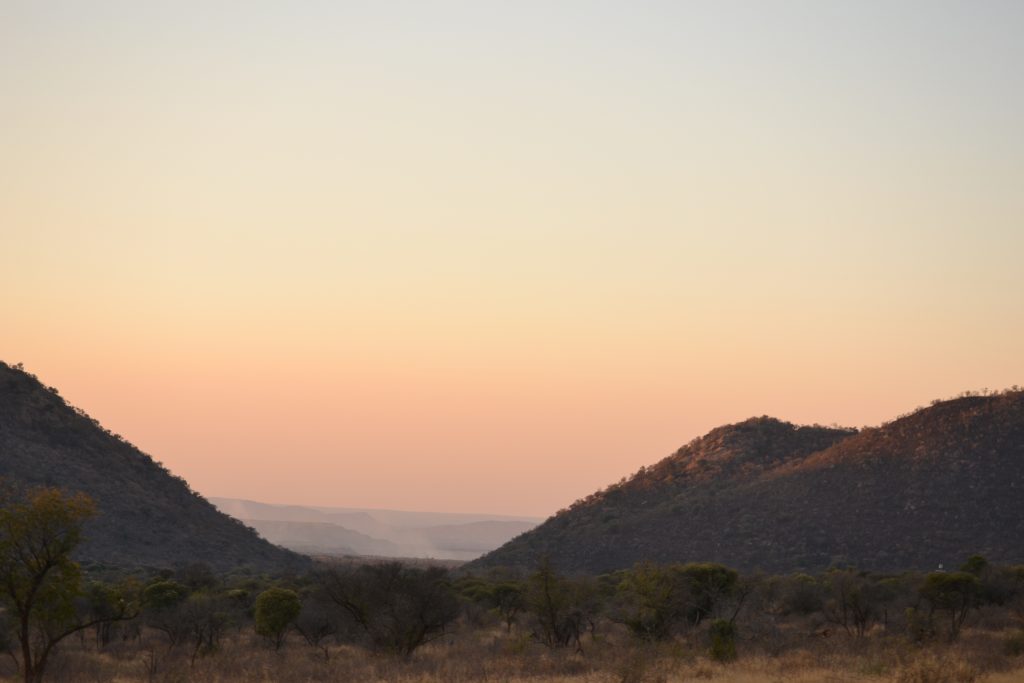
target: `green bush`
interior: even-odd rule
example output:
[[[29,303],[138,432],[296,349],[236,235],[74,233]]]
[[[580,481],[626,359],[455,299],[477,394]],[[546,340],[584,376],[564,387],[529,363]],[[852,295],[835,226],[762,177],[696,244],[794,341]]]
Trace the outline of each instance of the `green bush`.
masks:
[[[711,623],[710,630],[711,647],[710,652],[711,658],[717,661],[730,661],[736,658],[736,649],[735,645],[736,629],[733,623],[724,619],[716,619]]]
[[[287,629],[298,616],[301,610],[301,602],[296,592],[291,590],[279,588],[272,588],[265,591],[258,596],[255,603],[255,627],[258,634],[266,637],[274,643],[275,649],[279,649],[284,639]]]

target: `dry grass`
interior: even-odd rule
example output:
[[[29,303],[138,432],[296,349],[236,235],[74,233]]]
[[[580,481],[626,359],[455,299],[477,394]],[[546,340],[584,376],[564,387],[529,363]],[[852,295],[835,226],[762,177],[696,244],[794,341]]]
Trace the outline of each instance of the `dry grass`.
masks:
[[[217,654],[197,659],[193,666],[183,648],[170,652],[154,634],[148,634],[139,642],[118,642],[97,653],[88,641],[72,643],[53,664],[50,680],[71,683],[115,682],[132,683],[297,683],[327,681],[354,681],[370,683],[670,683],[709,681],[740,683],[996,683],[1024,682],[1024,657],[1004,654],[1005,632],[969,632],[955,645],[937,643],[917,648],[900,638],[873,637],[860,641],[851,638],[811,639],[776,656],[760,651],[754,642],[742,643],[739,660],[726,664],[709,661],[700,637],[657,645],[638,645],[615,630],[597,639],[587,639],[585,653],[547,650],[520,634],[507,635],[495,629],[460,632],[423,648],[407,659],[372,654],[351,645],[334,646],[329,661],[295,638],[277,653],[249,633],[235,634]],[[17,680],[9,659],[0,665],[1,680]]]

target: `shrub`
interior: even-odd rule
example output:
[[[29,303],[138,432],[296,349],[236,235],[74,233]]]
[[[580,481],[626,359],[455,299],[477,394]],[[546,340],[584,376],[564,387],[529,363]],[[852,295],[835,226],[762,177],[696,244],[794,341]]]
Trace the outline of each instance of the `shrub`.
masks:
[[[280,588],[271,588],[259,595],[256,600],[254,616],[256,632],[272,641],[276,649],[281,648],[288,626],[298,617],[301,610],[301,602],[298,595],[294,591]]]
[[[1004,641],[1004,653],[1008,656],[1016,657],[1019,656],[1024,655],[1024,629],[1012,634]]]
[[[441,636],[458,615],[459,606],[445,569],[434,567],[424,569],[404,565],[395,561],[379,564],[367,564],[352,568],[333,568],[320,574],[319,581],[325,596],[344,611],[357,628],[363,632],[374,649],[391,652],[406,657],[423,644]]]
[[[736,649],[735,645],[736,629],[733,622],[723,619],[716,619],[711,623],[710,630],[710,635],[711,643],[710,654],[711,658],[717,661],[730,661],[736,658]]]

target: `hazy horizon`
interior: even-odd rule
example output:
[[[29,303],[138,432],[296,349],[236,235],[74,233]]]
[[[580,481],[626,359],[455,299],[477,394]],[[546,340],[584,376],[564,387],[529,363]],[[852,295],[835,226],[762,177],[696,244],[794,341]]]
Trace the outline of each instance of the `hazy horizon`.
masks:
[[[314,503],[301,504],[288,502],[275,502],[249,499],[240,497],[222,496],[214,494],[203,494],[210,502],[233,500],[279,506],[286,506],[303,507],[321,511],[356,512],[400,512],[473,517],[536,521],[544,518],[533,515],[501,514],[477,511],[421,510],[400,509],[376,507],[354,507],[334,505],[321,505]]]
[[[0,360],[17,363],[208,495],[299,505],[545,516],[653,462],[714,427],[765,414],[799,424],[872,425],[963,391],[1023,384],[1024,172],[1023,4],[1014,2],[542,3],[136,3],[8,2],[0,10]]]

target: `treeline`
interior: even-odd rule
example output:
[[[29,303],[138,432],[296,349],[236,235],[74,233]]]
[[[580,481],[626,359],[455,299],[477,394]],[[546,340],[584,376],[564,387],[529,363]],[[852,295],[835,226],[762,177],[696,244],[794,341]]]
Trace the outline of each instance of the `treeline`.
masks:
[[[994,566],[975,554],[956,571],[910,572],[897,575],[879,575],[851,568],[837,568],[816,576],[804,574],[743,576],[724,565],[709,563],[668,564],[642,563],[630,569],[596,577],[567,577],[556,574],[546,562],[526,578],[503,577],[500,569],[486,577],[461,577],[453,587],[468,602],[467,613],[483,608],[500,618],[509,631],[515,623],[528,630],[531,636],[548,645],[582,647],[581,636],[605,623],[623,625],[635,638],[645,641],[662,641],[693,633],[706,624],[710,650],[715,659],[734,656],[736,635],[745,624],[751,626],[751,638],[764,631],[766,625],[809,617],[825,626],[814,632],[824,638],[840,633],[858,639],[877,631],[919,642],[937,639],[955,641],[971,615],[981,610],[1000,611],[1007,622],[1024,625],[1024,566]]]
[[[268,648],[307,646],[329,659],[333,647],[345,644],[405,657],[435,638],[456,637],[460,629],[500,628],[552,648],[586,649],[589,637],[611,628],[622,628],[639,641],[662,641],[699,634],[706,638],[709,655],[719,660],[735,657],[738,635],[746,642],[765,632],[764,626],[806,619],[819,624],[812,636],[863,638],[875,633],[914,641],[955,640],[974,613],[1001,610],[1007,620],[1024,622],[1024,566],[993,566],[975,555],[956,571],[876,575],[850,568],[836,569],[819,575],[745,576],[723,565],[710,563],[669,564],[642,563],[632,569],[599,576],[565,576],[543,560],[534,571],[522,574],[496,569],[485,575],[460,575],[447,569],[390,562],[320,566],[312,573],[284,578],[217,576],[202,564],[160,573],[145,580],[130,576],[114,582],[84,581],[72,598],[73,613],[36,616],[45,631],[63,618],[68,625],[88,624],[89,640],[100,650],[114,640],[140,640],[145,629],[158,635],[168,649],[184,652],[190,660],[217,654],[226,635],[246,631],[260,635]],[[17,657],[14,620],[7,618],[5,647]]]
[[[490,630],[496,637],[582,652],[614,630],[642,643],[682,639],[701,642],[709,657],[726,662],[747,646],[772,653],[804,638],[896,638],[912,643],[955,641],[967,626],[982,618],[1019,629],[1005,642],[1008,654],[1024,651],[1024,566],[995,566],[975,555],[955,570],[882,575],[841,567],[818,575],[746,575],[714,563],[638,564],[634,568],[598,576],[568,576],[543,559],[527,573],[496,569],[480,575],[394,562],[320,564],[311,572],[284,577],[216,574],[205,566],[99,578],[86,574],[69,558],[92,506],[87,499],[43,488],[0,507],[0,649],[9,654],[26,681],[40,681],[58,647],[74,634],[80,646],[102,651],[113,643],[149,652],[153,674],[171,654],[190,662],[222,653],[231,635],[257,635],[267,649],[308,648],[328,661],[342,646],[407,658],[427,642]]]

